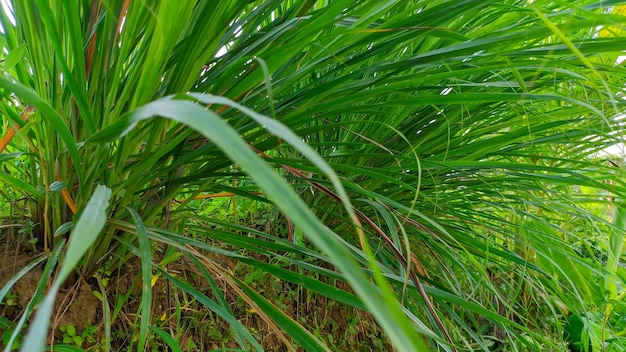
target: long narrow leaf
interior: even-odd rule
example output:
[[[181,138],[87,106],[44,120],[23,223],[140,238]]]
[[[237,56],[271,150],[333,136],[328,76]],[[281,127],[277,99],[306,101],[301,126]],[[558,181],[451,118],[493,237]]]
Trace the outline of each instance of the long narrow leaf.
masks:
[[[127,115],[114,125],[93,136],[91,141],[109,141],[122,136],[127,133],[140,121],[153,116],[163,116],[184,123],[209,138],[245,170],[250,170],[250,175],[287,215],[306,233],[313,243],[330,256],[335,264],[346,276],[368,308],[388,333],[391,340],[395,342],[400,349],[420,351],[428,349],[424,341],[415,334],[411,324],[400,310],[393,296],[382,296],[375,286],[371,284],[361,268],[355,262],[341,240],[317,219],[289,185],[284,181],[249,148],[236,131],[211,111],[189,101],[176,101],[169,97],[142,107]]]

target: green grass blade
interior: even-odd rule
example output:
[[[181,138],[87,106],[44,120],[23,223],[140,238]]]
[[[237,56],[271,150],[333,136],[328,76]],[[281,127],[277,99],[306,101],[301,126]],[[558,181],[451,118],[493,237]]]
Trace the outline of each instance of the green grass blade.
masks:
[[[182,352],[181,348],[175,339],[170,334],[163,330],[153,325],[150,325],[149,327],[151,331],[161,338],[170,349],[170,351],[175,352]]]
[[[371,283],[361,267],[357,264],[341,239],[321,223],[310,211],[308,207],[282,178],[251,150],[236,131],[213,112],[189,101],[177,101],[170,97],[150,103],[122,117],[119,121],[93,136],[90,141],[109,141],[125,135],[139,122],[153,116],[162,116],[185,124],[209,138],[217,145],[235,162],[240,165],[273,200],[282,211],[297,224],[314,244],[332,258],[333,262],[346,276],[357,293],[399,349],[403,350],[424,351],[428,349],[427,345],[414,331],[412,325],[401,310],[394,296],[383,295],[376,286]],[[287,128],[281,125],[279,129],[284,133]],[[273,125],[278,126],[276,121]]]
[[[314,292],[327,297],[331,297],[333,300],[361,309],[365,309],[365,307],[358,297],[334,286],[325,283],[317,279],[289,270],[283,269],[275,265],[244,258],[238,260],[254,267],[259,268],[281,279],[301,286],[312,292]],[[297,262],[293,264],[297,265]]]
[[[4,75],[0,76],[2,129],[23,126],[7,148],[25,154],[22,158],[2,157],[0,200],[10,202],[10,216],[20,204],[13,195],[25,195],[30,220],[51,251],[74,216],[66,195],[49,189],[58,179],[82,212],[97,182],[111,188],[108,224],[116,227],[99,236],[73,270],[88,275],[135,254],[143,264],[141,277],[146,283],[151,266],[146,240],[160,242],[199,261],[206,252],[262,273],[263,277],[295,283],[373,314],[397,350],[493,350],[527,350],[562,350],[563,308],[594,327],[602,322],[604,332],[590,337],[596,347],[622,337],[624,308],[612,300],[624,299],[624,269],[620,264],[624,235],[606,210],[619,205],[608,198],[625,194],[626,182],[619,163],[623,156],[606,150],[622,143],[624,127],[626,64],[618,62],[626,43],[626,8],[621,0],[540,1],[496,0],[358,0],[175,1],[7,1],[0,11]],[[146,290],[139,308],[131,344],[151,349]],[[111,327],[136,295],[131,291],[117,301],[105,324]],[[315,279],[353,284],[350,293],[315,283]],[[230,316],[236,315],[224,297],[215,298],[202,291]],[[196,197],[219,192],[233,192],[232,200]],[[144,231],[130,221],[129,206],[148,227]],[[241,209],[246,203],[254,209],[230,217],[223,208]],[[242,349],[249,347],[243,329],[233,336]],[[223,268],[207,267],[200,275],[209,279]],[[224,293],[215,280],[211,287],[216,294]],[[225,275],[232,290],[242,291]]]
[[[65,4],[64,8],[68,9],[70,28],[67,38],[71,40],[73,49],[75,49],[78,56],[73,58],[78,66],[74,69],[77,73],[72,72],[68,65],[68,59],[64,50],[57,29],[56,19],[54,17],[54,12],[50,7],[48,1],[37,0],[41,19],[46,28],[47,39],[51,43],[57,58],[57,62],[61,67],[62,73],[83,116],[88,132],[93,133],[95,129],[91,108],[87,100],[86,93],[86,87],[80,84],[84,82],[77,81],[76,76],[83,77],[84,81],[84,72],[83,51],[77,49],[83,45],[78,26],[76,15],[78,10],[72,11],[67,8],[75,8],[75,6]]]
[[[100,290],[100,294],[103,305],[104,334],[105,352],[111,352],[111,326],[112,321],[110,305],[107,297],[106,296],[107,291],[100,275],[96,275],[96,279]]]
[[[189,258],[191,261],[201,273],[204,279],[208,281],[213,293],[217,304],[218,304],[224,309],[226,314],[233,316],[235,316],[228,301],[225,296],[225,292],[216,281],[213,276],[202,263],[194,254],[190,253]],[[245,346],[248,339],[246,330],[242,332],[237,326],[231,326],[231,330],[235,336],[235,339],[240,346]],[[256,344],[252,345],[256,348]]]
[[[262,351],[262,348],[246,327],[233,316],[231,312],[228,311],[199,291],[186,283],[175,278],[165,271],[158,267],[157,270],[168,280],[177,287],[191,295],[195,298],[202,304],[214,312],[231,325],[232,329],[237,330],[239,334],[245,337],[248,341],[255,349],[257,351]]]
[[[38,198],[39,199],[44,199],[45,196],[39,190],[28,183],[16,178],[14,178],[5,173],[0,173],[0,179],[1,179],[8,184],[11,184],[22,190],[26,192],[30,195]]]
[[[33,311],[37,308],[38,310],[34,319],[30,324],[30,328],[23,341],[20,351],[26,352],[29,351],[38,352],[43,350],[44,340],[47,333],[47,326],[51,315],[54,299],[49,299],[48,296],[56,296],[56,291],[51,289],[44,299],[45,302],[39,302],[43,296],[44,291],[51,277],[65,243],[64,239],[59,242],[51,253],[45,266],[40,280],[33,296],[17,324],[16,324],[14,332],[6,345],[5,352],[9,352],[10,347],[20,331]]]
[[[142,286],[141,305],[140,303],[141,317],[138,345],[137,351],[144,351],[148,334],[148,330],[151,320],[152,294],[152,287],[151,283],[152,279],[152,260],[151,247],[147,236],[146,229],[139,215],[133,208],[127,208],[135,224],[138,238],[142,271],[142,276],[141,280]]]
[[[106,220],[106,213],[112,193],[110,189],[102,185],[98,185],[82,213],[73,230],[69,241],[64,260],[58,274],[57,281],[64,282],[67,278],[76,268],[80,260],[83,256],[91,247],[103,230]]]
[[[324,343],[279,309],[266,299],[263,296],[243,282],[235,278],[240,287],[259,307],[266,314],[287,333],[292,338],[296,341],[307,351],[313,351],[326,352],[331,351]]]
[[[34,352],[43,351],[50,321],[55,301],[60,285],[60,283],[52,286],[49,292],[45,296],[44,300],[39,303],[37,312],[33,321],[29,326],[29,330],[21,347],[19,352]]]
[[[32,261],[7,281],[3,287],[0,291],[0,304],[3,300],[6,295],[17,281],[32,269],[38,265],[47,258],[45,256],[40,256]]]
[[[31,325],[26,341],[22,346],[20,350],[24,352],[38,352],[43,351],[45,338],[48,332],[48,327],[56,295],[59,289],[62,284],[76,268],[80,260],[99,236],[104,226],[106,219],[106,212],[111,194],[111,190],[100,184],[94,192],[86,207],[80,217],[71,236],[65,253],[65,257],[62,263],[57,276],[53,284],[42,303]]]
[[[4,76],[0,76],[0,88],[3,88],[16,94],[21,99],[28,104],[34,106],[45,119],[47,119],[63,141],[74,161],[74,167],[77,173],[80,182],[84,182],[82,159],[80,158],[74,137],[63,119],[59,114],[48,102],[41,98],[33,91],[29,88]]]

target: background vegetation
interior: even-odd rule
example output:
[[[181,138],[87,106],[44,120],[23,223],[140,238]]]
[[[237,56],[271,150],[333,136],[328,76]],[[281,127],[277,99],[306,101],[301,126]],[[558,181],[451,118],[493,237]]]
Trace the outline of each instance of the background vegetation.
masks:
[[[626,43],[622,1],[406,0],[331,0],[199,1],[159,0],[59,1],[8,1],[0,15],[4,53],[0,89],[4,136],[1,141],[4,253],[33,249],[27,261],[3,262],[2,317],[5,350],[37,351],[54,342],[57,349],[128,350],[344,350],[451,351],[472,350],[623,350],[626,344],[625,274],[621,262],[626,210],[622,163],[601,151],[622,141],[623,93],[626,71],[618,59]],[[83,327],[58,323],[58,311],[82,302],[67,293],[82,291],[98,299],[96,318]],[[21,303],[16,287],[34,275],[33,289]],[[356,346],[346,335],[367,341]]]

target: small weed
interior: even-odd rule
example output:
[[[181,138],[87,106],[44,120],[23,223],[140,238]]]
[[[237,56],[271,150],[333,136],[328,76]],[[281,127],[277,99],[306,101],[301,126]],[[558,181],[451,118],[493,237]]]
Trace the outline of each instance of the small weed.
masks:
[[[27,243],[28,243],[34,248],[32,249],[36,251],[35,245],[36,245],[39,240],[35,235],[35,228],[36,228],[38,224],[29,219],[28,218],[25,222],[24,226],[18,231],[18,234],[29,237],[28,238]]]
[[[4,317],[0,317],[0,325],[1,341],[1,345],[6,346],[9,342],[11,337],[14,332],[15,323],[12,322]],[[21,345],[22,338],[22,334],[18,333],[15,339],[11,344],[11,348],[6,350],[14,350],[18,349]]]
[[[97,327],[92,325],[88,323],[86,328],[79,334],[77,333],[76,329],[72,324],[68,324],[59,328],[59,329],[63,334],[62,342],[65,344],[69,344],[74,345],[78,347],[82,347],[84,343],[91,344],[95,344],[96,340],[94,336],[97,331]]]
[[[4,301],[0,302],[0,305],[9,306],[16,306],[17,304],[17,300],[18,296],[10,291],[6,294],[5,299]]]

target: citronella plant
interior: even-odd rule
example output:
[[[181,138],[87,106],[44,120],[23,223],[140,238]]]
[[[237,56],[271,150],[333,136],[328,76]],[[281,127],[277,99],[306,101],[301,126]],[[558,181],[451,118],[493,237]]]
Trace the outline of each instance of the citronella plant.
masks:
[[[621,139],[622,92],[626,70],[616,61],[626,42],[622,29],[626,18],[613,10],[621,1],[498,1],[338,0],[192,1],[162,0],[58,1],[8,1],[0,17],[5,58],[0,84],[5,137],[3,184],[20,190],[28,202],[28,212],[48,258],[42,282],[51,277],[57,258],[61,264],[53,286],[38,309],[23,350],[42,350],[55,293],[64,281],[90,277],[105,264],[136,256],[141,263],[141,298],[133,349],[144,350],[153,336],[167,336],[152,323],[152,281],[162,279],[191,296],[230,325],[237,344],[244,350],[262,350],[261,342],[235,317],[222,291],[235,292],[261,316],[289,350],[327,351],[327,344],[211,257],[223,256],[370,313],[398,351],[526,349],[539,351],[564,348],[562,333],[566,315],[600,310],[597,298],[604,299],[601,281],[588,280],[608,275],[601,261],[584,256],[576,246],[591,238],[622,236],[623,229],[590,213],[584,205],[595,200],[572,190],[582,186],[623,196],[624,189],[618,170],[595,156]],[[291,233],[285,236],[212,217],[198,209],[200,199],[218,194],[267,204],[283,213]],[[184,253],[209,282],[226,277],[225,287],[213,284],[210,295],[166,270],[167,261],[154,255],[165,250]],[[44,294],[42,285],[21,318],[21,328]],[[329,282],[347,282],[352,289],[342,290]],[[612,268],[620,256],[612,251]],[[306,240],[293,241],[301,233]]]

